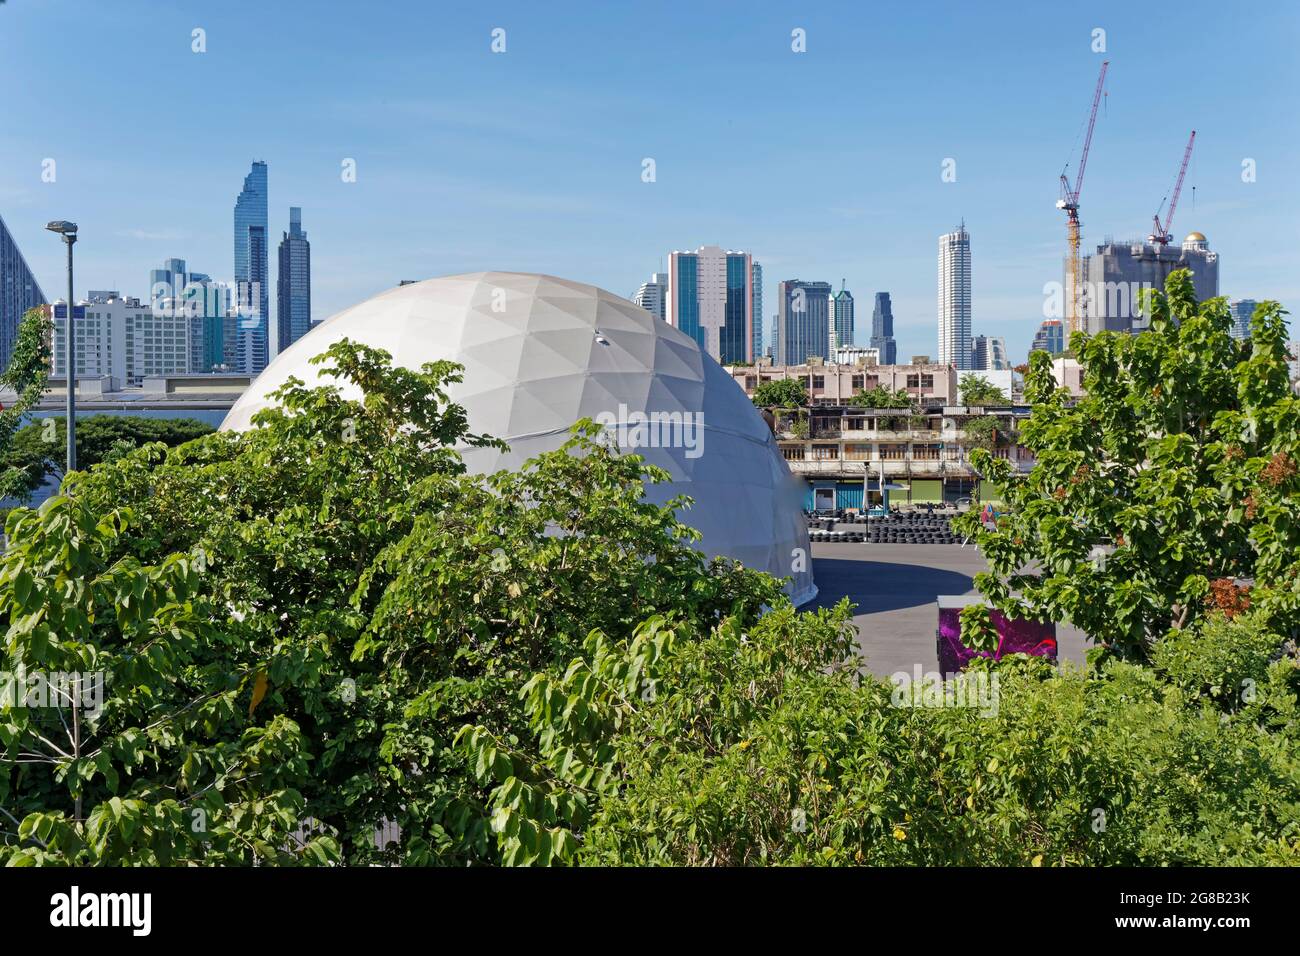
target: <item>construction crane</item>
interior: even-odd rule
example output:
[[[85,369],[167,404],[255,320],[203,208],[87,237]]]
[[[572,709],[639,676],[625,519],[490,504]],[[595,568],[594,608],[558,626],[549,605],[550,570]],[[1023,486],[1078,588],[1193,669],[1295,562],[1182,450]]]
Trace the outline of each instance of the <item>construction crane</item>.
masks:
[[[1153,218],[1153,233],[1148,237],[1148,241],[1164,246],[1171,241],[1171,229],[1181,190],[1193,148],[1196,133],[1193,129],[1187,143],[1174,189],[1170,198],[1168,213],[1164,225],[1160,220],[1160,213],[1164,206],[1164,199]]]
[[[1064,170],[1060,177],[1061,197],[1056,204],[1057,208],[1065,211],[1067,215],[1068,246],[1066,302],[1068,326],[1071,333],[1080,329],[1080,278],[1081,274],[1079,200],[1098,108],[1104,89],[1104,83],[1109,61],[1103,61],[1095,91],[1074,184],[1072,187]]]

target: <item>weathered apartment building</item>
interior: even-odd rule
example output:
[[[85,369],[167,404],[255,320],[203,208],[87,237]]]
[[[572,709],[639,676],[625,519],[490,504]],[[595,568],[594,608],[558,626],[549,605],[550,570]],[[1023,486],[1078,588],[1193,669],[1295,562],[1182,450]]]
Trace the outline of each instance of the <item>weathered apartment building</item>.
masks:
[[[969,408],[959,405],[958,372],[951,366],[927,362],[889,366],[856,365],[738,366],[727,369],[735,380],[750,396],[764,380],[803,379],[811,401],[805,409],[778,412],[772,424],[783,455],[793,473],[804,481],[804,506],[807,510],[837,508],[858,509],[879,504],[887,496],[890,504],[955,503],[965,498],[991,500],[995,493],[970,464],[969,453],[976,447],[987,447],[998,457],[1009,459],[1020,473],[1027,473],[1034,462],[1031,454],[1017,443],[1018,424],[1029,415],[1029,407]],[[878,385],[905,391],[914,399],[914,409],[871,409],[849,404],[852,396]],[[977,419],[991,419],[993,423],[970,424]]]

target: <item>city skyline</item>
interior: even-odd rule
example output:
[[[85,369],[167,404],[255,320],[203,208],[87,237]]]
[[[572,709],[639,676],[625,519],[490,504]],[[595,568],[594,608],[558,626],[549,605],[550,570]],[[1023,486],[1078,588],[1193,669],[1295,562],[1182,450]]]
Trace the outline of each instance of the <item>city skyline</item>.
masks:
[[[157,11],[132,19],[81,1],[55,5],[5,5],[0,55],[15,71],[38,71],[44,80],[12,105],[14,133],[0,145],[0,211],[42,286],[60,288],[61,246],[40,233],[46,220],[65,216],[79,221],[78,289],[128,287],[141,268],[178,254],[217,270],[228,235],[219,198],[253,158],[265,158],[312,216],[316,248],[315,316],[322,318],[404,279],[503,267],[570,276],[621,292],[641,284],[665,248],[726,240],[764,262],[768,303],[781,277],[845,278],[859,297],[891,291],[899,355],[934,352],[933,237],[963,217],[979,237],[972,294],[972,329],[1006,338],[1012,358],[1022,359],[1043,317],[1043,284],[1060,280],[1065,240],[1054,201],[1057,174],[1068,160],[1101,54],[1090,49],[1092,30],[1105,28],[1111,65],[1082,210],[1084,253],[1105,241],[1141,236],[1173,179],[1187,128],[1199,129],[1177,231],[1199,230],[1225,258],[1220,293],[1233,299],[1297,298],[1296,251],[1269,237],[1289,235],[1300,206],[1286,176],[1300,143],[1284,108],[1298,72],[1282,43],[1298,21],[1293,10],[1260,10],[1247,21],[1211,4],[1192,4],[1188,21],[1158,22],[1118,5],[1078,14],[1047,9],[1006,13],[944,7],[940,16],[907,11],[883,23],[847,7],[810,14],[759,10],[742,23],[705,9],[689,34],[613,9],[560,18],[506,4],[486,19],[469,11],[429,11],[401,2],[389,24],[370,24],[359,64],[384,67],[337,78],[321,66],[284,78],[264,58],[289,20],[323,62],[352,53],[357,39],[346,18],[326,15],[301,24],[286,11],[259,8],[265,32],[239,31],[247,3]],[[156,155],[65,152],[57,128],[75,127],[85,140],[108,136],[147,116],[114,114],[105,104],[143,98],[149,77],[122,71],[100,77],[87,62],[45,71],[36,37],[67,33],[74,43],[141,43],[173,80],[177,95],[202,104],[214,84],[252,91],[233,135],[194,138],[181,123]],[[685,103],[666,111],[666,90],[642,66],[624,64],[617,39],[631,31],[664,51],[656,68],[702,84],[725,74],[753,87],[745,110],[719,117],[716,105]],[[797,102],[810,123],[835,123],[838,150],[805,156],[770,126]],[[1202,83],[1196,65],[1217,59],[1217,31],[1228,27],[1261,53]],[[1144,81],[1144,49],[1171,48],[1185,81],[1153,85]],[[880,59],[870,78],[861,76],[858,50],[869,40]],[[456,79],[435,91],[419,79],[436,63]],[[959,99],[947,93],[957,50],[965,89]],[[508,33],[507,53],[491,53],[489,31],[500,24]],[[557,98],[571,103],[571,113],[536,119]],[[791,52],[790,30],[807,30],[807,53]],[[300,107],[286,118],[275,102],[293,93]],[[206,52],[191,51],[194,28],[206,30]],[[578,44],[591,53],[578,65],[565,53]],[[1241,180],[1246,158],[1257,164],[1255,182]],[[955,181],[942,181],[942,163],[955,159]],[[755,317],[764,338],[775,309]],[[643,181],[645,158],[654,159],[654,182]],[[355,182],[341,178],[347,159],[355,162]]]

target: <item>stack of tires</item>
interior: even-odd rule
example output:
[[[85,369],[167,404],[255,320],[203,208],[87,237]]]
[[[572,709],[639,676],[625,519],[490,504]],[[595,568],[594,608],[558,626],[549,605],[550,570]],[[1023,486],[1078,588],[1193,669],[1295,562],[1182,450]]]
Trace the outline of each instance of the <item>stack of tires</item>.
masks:
[[[931,544],[951,544],[960,543],[961,539],[950,527],[950,516],[919,513],[893,514],[883,518],[871,518],[868,524],[869,531],[866,540],[871,543]]]

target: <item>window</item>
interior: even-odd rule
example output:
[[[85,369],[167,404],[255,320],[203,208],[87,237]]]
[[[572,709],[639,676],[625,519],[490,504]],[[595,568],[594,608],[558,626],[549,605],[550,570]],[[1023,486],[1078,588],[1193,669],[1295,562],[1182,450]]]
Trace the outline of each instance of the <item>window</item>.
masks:
[[[906,444],[882,444],[880,447],[880,456],[882,460],[891,461],[900,461],[905,460],[906,454]]]
[[[812,375],[812,383],[811,387],[814,389],[819,389],[824,388],[824,375]]]
[[[851,388],[855,391],[864,389],[865,385],[865,375],[855,374],[851,378]]]
[[[863,443],[861,444],[846,444],[844,447],[844,456],[845,460],[862,461],[871,460],[871,445]]]
[[[839,450],[837,445],[815,445],[812,446],[812,458],[815,460],[834,460],[839,458]]]
[[[786,461],[803,461],[805,458],[805,448],[801,445],[795,446],[783,445],[781,448],[783,456]]]

